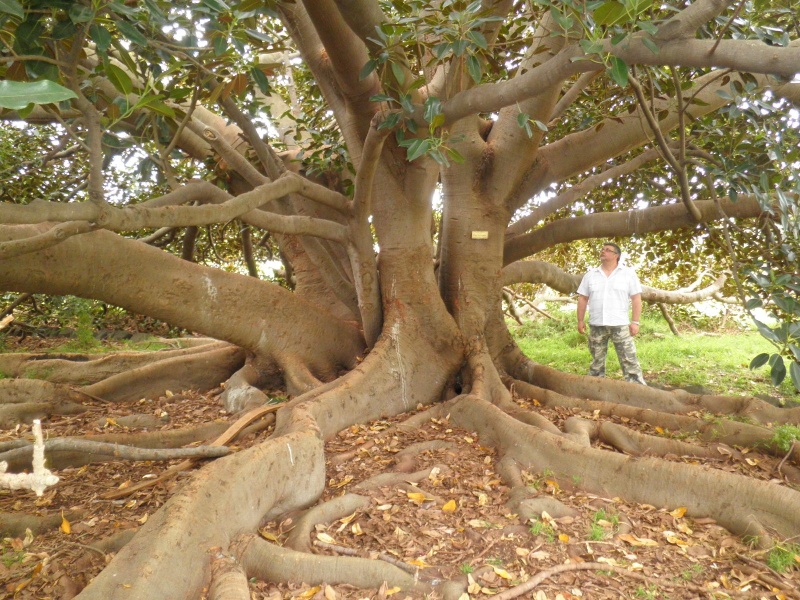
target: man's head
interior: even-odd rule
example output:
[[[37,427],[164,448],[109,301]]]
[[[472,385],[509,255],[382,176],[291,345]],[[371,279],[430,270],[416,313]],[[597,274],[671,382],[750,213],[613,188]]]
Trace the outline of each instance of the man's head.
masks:
[[[610,262],[615,265],[619,263],[621,253],[621,249],[617,244],[610,242],[605,242],[602,247],[600,253],[601,262]]]

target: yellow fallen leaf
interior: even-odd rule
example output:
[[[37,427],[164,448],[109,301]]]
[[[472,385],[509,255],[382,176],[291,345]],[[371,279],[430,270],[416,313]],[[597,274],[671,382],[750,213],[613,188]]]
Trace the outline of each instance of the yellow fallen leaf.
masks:
[[[683,540],[676,536],[673,535],[665,537],[670,544],[676,545],[680,547],[686,547],[690,545],[689,543]]]
[[[745,460],[749,466],[755,466],[759,464],[759,460],[755,459],[746,458]]]
[[[672,516],[676,518],[681,518],[685,515],[687,511],[687,507],[679,507],[669,513]]]
[[[563,533],[561,534],[559,534],[558,539],[563,543],[568,543],[570,539],[568,535]]]
[[[314,596],[321,590],[321,586],[316,586],[304,591],[296,597],[305,600],[312,598]]]
[[[664,434],[664,430],[662,427],[658,426],[655,427],[656,432],[663,435]]]
[[[560,491],[560,487],[557,481],[553,480],[545,480],[546,485],[553,488],[555,492],[556,492]]]
[[[62,515],[62,520],[61,524],[60,529],[63,533],[68,535],[71,534],[71,525],[69,521],[65,518],[63,511],[62,510],[61,517]]]
[[[357,522],[352,525],[351,530],[354,535],[363,535],[364,533],[359,523]]]
[[[273,534],[266,530],[260,530],[259,532],[260,534],[263,538],[273,542],[279,542],[279,538]]]
[[[335,591],[331,586],[327,585],[326,584],[324,591],[324,595],[326,599],[327,600],[336,600],[337,596]]]
[[[400,592],[402,588],[398,587],[393,587],[386,590],[385,593],[386,596],[390,596],[399,592]]]
[[[336,488],[340,488],[348,484],[349,483],[353,480],[353,476],[349,475],[345,477],[338,483],[334,484],[333,483],[331,487]]]
[[[442,511],[445,512],[452,513],[456,511],[457,507],[457,505],[455,501],[451,499],[451,500],[446,503],[442,508]]]
[[[480,493],[478,496],[478,505],[481,506],[485,506],[489,503],[489,499],[487,495],[484,493]]]
[[[425,568],[429,566],[423,559],[414,559],[410,561],[409,560],[409,564],[423,568]]]
[[[472,595],[476,594],[480,592],[481,587],[475,580],[472,575],[473,574],[468,574],[468,585],[467,592]]]
[[[422,504],[425,500],[425,494],[420,492],[408,492],[407,495],[409,499],[416,504]]]
[[[507,571],[498,567],[493,567],[493,569],[495,573],[496,574],[500,577],[504,579],[510,580],[512,577]]]

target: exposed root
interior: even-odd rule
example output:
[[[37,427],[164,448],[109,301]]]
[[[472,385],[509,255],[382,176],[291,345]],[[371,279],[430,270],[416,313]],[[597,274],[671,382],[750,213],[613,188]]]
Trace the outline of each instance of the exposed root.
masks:
[[[656,427],[660,427],[670,433],[696,436],[701,441],[725,443],[730,446],[757,447],[774,452],[778,450],[771,442],[774,432],[767,427],[723,418],[707,418],[669,413],[664,411],[647,409],[623,405],[610,402],[587,400],[567,396],[519,381],[513,381],[514,390],[523,397],[530,398],[542,406],[570,408],[605,416],[614,416],[627,418]]]
[[[212,561],[211,568],[212,583],[208,595],[208,600],[251,600],[247,576],[241,566],[233,559],[227,556],[219,556]]]
[[[326,583],[332,585],[349,584],[359,588],[379,588],[385,583],[390,587],[398,587],[403,590],[423,593],[431,590],[429,586],[403,570],[386,562],[354,557],[344,557],[324,556],[299,552],[273,544],[249,533],[236,541],[233,548],[248,576],[271,582],[283,582],[290,581],[315,585]]]
[[[19,378],[23,380],[33,380],[42,379],[52,383],[84,386],[95,383],[109,377],[126,371],[171,358],[183,357],[229,346],[229,344],[199,337],[203,344],[186,348],[148,352],[117,352],[103,355],[74,353],[66,354],[38,353],[22,353],[0,354],[0,371],[10,378]],[[181,340],[163,340],[163,343],[179,342]]]
[[[55,438],[44,443],[49,465],[54,468],[63,468],[67,466],[81,466],[87,464],[120,460],[139,461],[164,461],[185,458],[193,459],[208,458],[217,458],[228,455],[232,450],[224,446],[200,446],[188,448],[159,449],[143,448],[93,441],[70,438]],[[8,468],[16,472],[30,467],[33,454],[33,444],[22,448],[17,448],[0,454],[0,461],[8,462]]]
[[[305,552],[311,552],[311,534],[317,524],[330,522],[342,518],[369,505],[370,501],[368,497],[355,494],[345,494],[325,503],[317,505],[307,510],[300,518],[295,521],[294,526],[286,540],[285,546],[294,550]]]
[[[397,559],[387,554],[381,553],[365,552],[361,552],[355,549],[314,540],[314,546],[325,549],[340,555],[368,558],[372,560],[376,559],[384,561],[414,576],[420,576],[420,571],[419,567],[414,566]]]
[[[721,445],[699,446],[678,440],[663,438],[639,433],[613,423],[598,423],[597,430],[599,439],[625,453],[636,456],[648,455],[661,456],[671,455],[699,457],[715,459],[724,454],[733,455],[736,451],[732,448]]]
[[[0,535],[11,537],[20,537],[25,535],[27,529],[30,529],[33,535],[50,529],[56,529],[62,524],[62,514],[60,513],[47,515],[43,516],[14,513],[0,513]],[[63,517],[71,521],[83,518],[84,511],[80,510],[74,510],[63,513]]]
[[[63,402],[81,402],[86,396],[68,386],[34,379],[0,379],[0,407],[26,403],[43,403],[47,402],[55,404]]]
[[[729,530],[743,536],[754,536],[762,546],[772,542],[767,528],[789,536],[800,534],[800,526],[791,513],[800,510],[800,493],[787,488],[725,472],[651,458],[634,458],[594,448],[587,448],[569,440],[522,424],[480,399],[466,397],[447,402],[452,421],[466,429],[478,431],[482,438],[495,445],[502,454],[514,457],[522,466],[540,471],[549,470],[562,481],[575,482],[583,489],[591,492],[624,497],[629,500],[664,507],[686,506],[691,515],[712,517]],[[686,486],[687,481],[693,481],[693,486]]]
[[[606,379],[601,381],[594,377],[566,374],[545,366],[530,363],[521,379],[532,384],[566,395],[650,409],[655,411],[679,414],[684,414],[694,411],[703,410],[716,414],[723,413],[727,415],[746,418],[762,423],[778,423],[800,424],[800,408],[779,408],[757,398],[690,394],[682,390],[666,391],[627,382]]]
[[[44,420],[53,415],[75,415],[87,412],[89,409],[82,405],[69,402],[42,402],[38,403],[23,403],[8,405],[0,405],[0,429],[10,429],[20,423],[31,423],[35,420]]]
[[[203,391],[214,388],[227,379],[244,364],[245,352],[237,347],[227,345],[203,352],[170,358],[117,374],[83,388],[88,394],[101,397],[109,401],[121,402],[162,395],[168,390],[196,389]]]
[[[360,483],[355,486],[356,489],[365,490],[377,489],[388,486],[397,487],[405,491],[417,493],[421,492],[414,483],[427,479],[433,472],[442,473],[446,473],[450,470],[444,465],[436,465],[436,466],[413,473],[393,472],[382,473]],[[431,500],[440,501],[436,498],[431,498]]]

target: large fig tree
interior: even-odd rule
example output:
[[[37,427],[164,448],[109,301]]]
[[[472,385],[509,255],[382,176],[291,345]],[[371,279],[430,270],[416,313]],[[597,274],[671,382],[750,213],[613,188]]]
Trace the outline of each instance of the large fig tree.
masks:
[[[262,522],[316,503],[325,487],[323,442],[352,424],[430,406],[495,446],[514,486],[519,470],[544,471],[591,491],[659,507],[680,506],[767,545],[776,538],[800,535],[800,494],[788,487],[654,457],[664,450],[624,428],[585,427],[568,431],[519,408],[509,390],[542,404],[627,416],[703,433],[697,410],[749,417],[714,429],[718,440],[740,445],[771,437],[765,423],[799,423],[798,409],[779,409],[755,399],[681,395],[614,381],[566,375],[526,360],[505,328],[501,310],[502,286],[528,281],[574,292],[577,276],[534,257],[578,240],[617,238],[680,230],[696,235],[736,220],[767,219],[797,204],[796,139],[800,47],[795,12],[788,2],[675,1],[351,0],[203,0],[189,3],[88,0],[0,1],[0,116],[21,135],[39,127],[40,159],[16,164],[4,158],[0,220],[0,288],[4,291],[80,296],[113,304],[220,341],[147,365],[119,361],[119,373],[90,376],[80,389],[27,385],[27,401],[75,401],[83,394],[115,402],[179,387],[212,387],[224,381],[227,411],[259,410],[267,398],[263,390],[282,386],[293,400],[280,409],[269,441],[206,465],[156,513],[81,594],[81,598],[195,598],[211,582],[211,548],[238,556],[248,577],[262,577],[265,563],[288,565],[279,576],[332,581],[324,562],[249,537]],[[240,247],[252,275],[269,247],[284,261],[283,285],[230,271],[227,256],[198,256],[204,232],[231,222],[243,232]],[[422,585],[396,572],[378,571],[371,581],[361,565],[345,571],[355,584],[377,587],[388,578],[406,588]],[[690,301],[718,292],[721,279],[702,291],[673,293],[647,287],[643,299],[653,302]]]

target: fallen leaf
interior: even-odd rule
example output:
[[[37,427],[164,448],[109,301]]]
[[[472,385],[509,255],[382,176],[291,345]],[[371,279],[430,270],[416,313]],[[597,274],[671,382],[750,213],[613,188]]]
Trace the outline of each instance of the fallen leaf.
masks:
[[[273,534],[264,529],[263,529],[259,531],[259,533],[263,538],[273,542],[279,542],[279,538]]]
[[[451,499],[451,500],[446,503],[442,508],[442,511],[445,512],[452,513],[456,511],[457,507],[457,505],[455,501]]]
[[[352,525],[351,530],[353,534],[359,536],[359,535],[363,535],[364,533],[359,523],[357,522]]]
[[[422,504],[426,499],[425,493],[420,492],[407,492],[408,499],[417,504]]]
[[[494,566],[492,567],[495,573],[496,574],[500,577],[504,579],[511,580],[512,576],[505,570]]]
[[[563,533],[561,534],[559,534],[558,539],[563,543],[568,543],[570,539],[568,535]]]
[[[336,600],[336,593],[334,589],[330,586],[326,584],[324,591],[324,595],[326,599],[327,600]]]
[[[296,597],[305,600],[309,599],[316,595],[320,591],[321,587],[319,586],[315,586],[304,591]]]
[[[617,538],[633,546],[659,546],[658,542],[654,540],[646,538],[640,538],[634,535],[630,534],[619,534]]]
[[[61,515],[62,517],[62,521],[60,527],[61,532],[67,535],[71,534],[71,525],[69,521],[65,518],[63,511],[62,511]]]
[[[686,507],[679,507],[669,513],[672,516],[676,518],[681,518],[685,515],[687,511]]]
[[[323,532],[319,532],[316,536],[318,540],[322,541],[322,542],[330,544],[334,544],[336,543],[334,539],[329,535]]]

